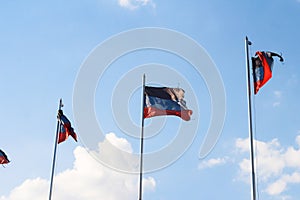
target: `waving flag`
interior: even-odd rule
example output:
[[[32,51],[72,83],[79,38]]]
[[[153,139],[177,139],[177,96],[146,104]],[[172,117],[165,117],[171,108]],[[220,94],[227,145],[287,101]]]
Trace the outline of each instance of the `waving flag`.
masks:
[[[258,57],[252,57],[253,72],[254,86],[254,92],[256,95],[259,90],[272,76],[273,58],[275,56],[279,57],[281,62],[283,62],[283,57],[275,53],[271,52],[257,51],[255,55]]]
[[[77,137],[76,132],[75,134],[73,127],[72,129],[71,123],[65,115],[64,115],[62,110],[59,110],[58,115],[58,119],[60,123],[59,137],[58,142],[59,143],[63,142],[68,139],[68,138],[70,134],[77,143]]]
[[[185,91],[183,89],[179,88],[156,87],[150,87],[146,86],[145,89],[145,97],[144,114],[144,118],[148,118],[156,116],[167,115],[174,115],[180,117],[184,120],[189,121],[192,114],[192,110],[189,110],[186,105],[186,103],[184,99],[184,95]]]
[[[6,154],[0,149],[0,164],[6,164],[10,162]]]

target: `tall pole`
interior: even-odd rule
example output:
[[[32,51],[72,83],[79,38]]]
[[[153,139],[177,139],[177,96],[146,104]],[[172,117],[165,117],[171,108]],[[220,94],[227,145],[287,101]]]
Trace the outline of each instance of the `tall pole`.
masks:
[[[60,122],[58,119],[57,124],[57,126],[55,140],[54,149],[52,165],[52,169],[50,183],[49,196],[49,200],[53,199],[52,198],[52,192],[53,182],[55,167],[56,157],[56,153],[58,141],[58,138],[60,126]],[[63,106],[62,101],[62,99],[60,99],[59,104],[59,109],[60,111]]]
[[[248,39],[248,38],[246,35],[245,44],[246,58],[247,76],[247,83],[248,101],[248,123],[249,129],[250,147],[250,151],[251,169],[251,178],[252,200],[256,200],[256,192],[255,173],[254,154],[254,147],[253,136],[252,117],[252,112],[251,103],[252,105],[251,98],[251,91],[250,80],[250,76],[251,70],[250,72],[249,55],[249,50],[248,46],[252,44]]]
[[[140,166],[139,183],[139,200],[142,200],[142,187],[143,169],[143,152],[144,134],[144,114],[145,96],[145,74],[143,75],[142,86],[142,120],[141,129],[140,146]]]

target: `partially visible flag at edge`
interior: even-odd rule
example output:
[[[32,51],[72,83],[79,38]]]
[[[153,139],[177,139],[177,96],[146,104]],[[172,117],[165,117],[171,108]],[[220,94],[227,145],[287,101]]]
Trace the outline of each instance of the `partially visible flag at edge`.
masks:
[[[3,152],[0,148],[0,164],[6,164],[10,162],[7,156],[4,152],[4,150]]]
[[[272,76],[272,70],[274,59],[273,61],[273,56],[275,56],[279,57],[281,62],[283,62],[283,58],[279,54],[272,52],[257,51],[255,55],[258,57],[252,57],[253,81],[254,79],[254,94],[257,94],[259,90]]]
[[[179,117],[186,121],[190,120],[192,114],[192,110],[189,110],[186,105],[186,103],[184,99],[184,95],[185,91],[183,89],[179,88],[156,87],[153,87],[145,86],[145,92],[144,96],[145,100],[144,111],[144,118],[148,118],[156,116],[167,115],[174,115]]]
[[[73,127],[72,129],[71,123],[65,115],[64,115],[62,110],[59,110],[58,113],[58,118],[60,125],[59,136],[58,140],[58,144],[67,140],[70,134],[77,143],[77,137],[76,132],[75,134]]]

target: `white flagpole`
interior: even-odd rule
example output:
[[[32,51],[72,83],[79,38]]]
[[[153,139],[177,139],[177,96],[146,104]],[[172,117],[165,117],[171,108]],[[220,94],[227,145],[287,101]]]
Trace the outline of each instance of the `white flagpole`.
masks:
[[[254,153],[254,145],[253,136],[252,117],[252,112],[251,103],[252,105],[251,98],[251,93],[250,78],[251,70],[250,72],[249,55],[249,50],[248,46],[252,44],[248,39],[248,38],[246,35],[245,44],[246,58],[247,76],[247,83],[248,101],[248,123],[249,129],[250,147],[250,151],[251,169],[251,180],[252,196],[252,200],[256,200],[256,189],[255,172]]]
[[[143,169],[143,155],[144,131],[144,113],[145,95],[145,73],[143,76],[142,97],[142,122],[141,129],[140,146],[140,166],[139,183],[139,200],[142,200],[142,187]]]
[[[52,192],[53,182],[55,167],[56,157],[56,153],[58,141],[58,137],[61,124],[59,120],[57,122],[57,126],[55,140],[54,149],[52,165],[52,169],[50,183],[49,196],[49,200],[53,199],[52,198]],[[62,99],[60,99],[59,104],[59,109],[60,111],[63,106],[62,101]]]

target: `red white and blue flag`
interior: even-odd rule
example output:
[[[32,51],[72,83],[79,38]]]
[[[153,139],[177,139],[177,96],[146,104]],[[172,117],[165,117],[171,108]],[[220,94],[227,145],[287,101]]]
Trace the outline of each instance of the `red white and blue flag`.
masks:
[[[58,114],[58,118],[60,125],[59,135],[58,142],[59,143],[63,142],[69,138],[70,134],[77,143],[77,137],[76,132],[75,134],[73,127],[72,129],[71,123],[68,119],[63,113],[62,110],[59,110]]]
[[[257,93],[262,86],[266,84],[266,83],[272,76],[272,70],[274,59],[273,61],[273,56],[275,56],[279,57],[281,62],[283,62],[283,60],[282,56],[281,56],[276,53],[271,52],[257,51],[255,55],[258,57],[252,57],[253,72],[254,86],[254,94],[258,94]]]
[[[0,149],[0,164],[6,164],[10,162],[6,154]]]
[[[189,121],[193,112],[187,108],[186,103],[184,99],[184,95],[185,91],[183,89],[179,88],[156,87],[153,87],[145,86],[145,94],[144,99],[145,97],[144,112],[144,118],[148,118],[156,116],[167,115],[174,115],[179,117],[183,119],[184,120]]]

